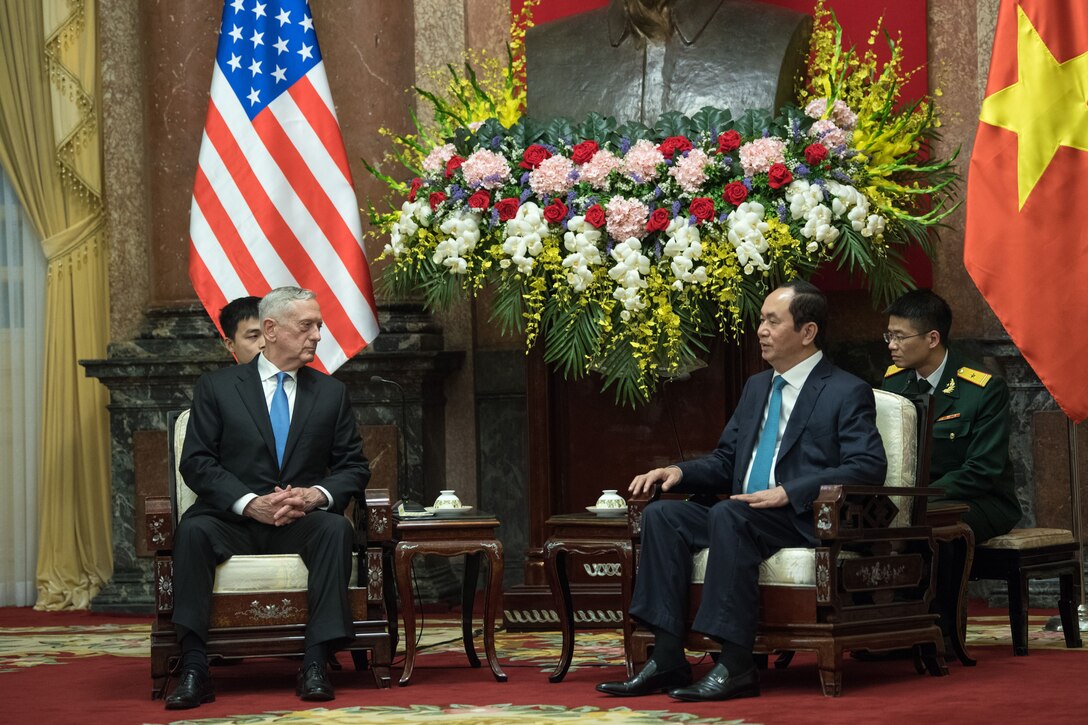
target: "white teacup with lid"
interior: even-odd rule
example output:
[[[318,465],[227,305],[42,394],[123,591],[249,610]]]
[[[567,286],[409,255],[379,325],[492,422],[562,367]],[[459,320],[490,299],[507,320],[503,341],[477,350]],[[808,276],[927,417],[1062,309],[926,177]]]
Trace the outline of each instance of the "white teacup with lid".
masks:
[[[441,490],[433,505],[433,509],[457,509],[462,508],[462,503],[453,490]]]
[[[596,508],[601,509],[624,509],[627,505],[626,501],[618,494],[618,490],[603,490],[602,494],[598,499],[596,503]]]

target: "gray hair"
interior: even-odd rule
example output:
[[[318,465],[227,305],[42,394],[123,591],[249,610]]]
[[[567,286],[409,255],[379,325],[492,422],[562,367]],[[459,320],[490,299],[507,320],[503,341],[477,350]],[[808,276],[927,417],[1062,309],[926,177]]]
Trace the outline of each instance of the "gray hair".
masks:
[[[261,300],[259,307],[260,321],[270,318],[278,322],[282,322],[289,306],[295,302],[317,299],[312,291],[294,286],[285,286],[271,290]]]

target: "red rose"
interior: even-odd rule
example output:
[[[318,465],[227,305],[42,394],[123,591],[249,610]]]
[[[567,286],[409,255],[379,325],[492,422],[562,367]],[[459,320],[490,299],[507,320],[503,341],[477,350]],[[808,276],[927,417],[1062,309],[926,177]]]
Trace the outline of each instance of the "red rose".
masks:
[[[741,136],[736,130],[731,130],[723,133],[718,136],[718,151],[722,154],[727,154],[739,148],[741,144]]]
[[[526,148],[523,154],[523,159],[519,164],[522,169],[534,169],[538,167],[541,162],[551,157],[552,154],[543,146],[538,144],[534,144]]]
[[[742,182],[735,181],[726,185],[723,190],[722,196],[725,201],[735,206],[738,206],[745,201],[748,195],[748,190]]]
[[[446,194],[442,192],[432,192],[429,197],[429,203],[432,211],[435,211],[439,205],[443,203],[447,198]]]
[[[445,178],[450,178],[455,170],[461,167],[464,159],[461,157],[455,155],[450,158],[446,165],[445,174]]]
[[[691,150],[693,146],[690,140],[683,136],[672,136],[667,138],[659,145],[658,150],[668,159],[672,159],[675,154]]]
[[[713,218],[716,212],[714,203],[709,197],[698,197],[691,200],[689,207],[690,212],[698,221],[706,221]]]
[[[804,149],[805,160],[808,165],[813,166],[826,159],[828,155],[828,150],[823,144],[817,143],[812,143]]]
[[[590,161],[599,149],[599,145],[596,141],[590,140],[586,140],[575,145],[572,149],[571,158],[574,163],[581,165]]]
[[[785,164],[777,163],[772,165],[768,172],[768,183],[771,188],[778,189],[792,182],[793,178],[791,173]]]
[[[668,209],[662,208],[658,208],[652,212],[646,224],[646,228],[648,232],[663,231],[667,228],[672,219],[672,217]]]
[[[568,212],[568,208],[559,198],[555,198],[552,203],[545,208],[543,214],[546,221],[553,224],[557,224],[563,221],[566,217]]]
[[[470,208],[481,210],[485,210],[490,206],[491,200],[489,193],[485,190],[481,189],[474,193],[467,199],[467,203]]]
[[[416,199],[417,193],[422,186],[423,182],[421,178],[417,177],[412,180],[408,196],[408,201],[413,203]]]
[[[498,212],[499,221],[508,221],[515,217],[520,206],[519,198],[514,197],[507,197],[495,203],[495,208]]]
[[[600,204],[594,204],[586,210],[584,217],[586,222],[598,229],[602,227],[606,221],[604,209],[602,208]]]

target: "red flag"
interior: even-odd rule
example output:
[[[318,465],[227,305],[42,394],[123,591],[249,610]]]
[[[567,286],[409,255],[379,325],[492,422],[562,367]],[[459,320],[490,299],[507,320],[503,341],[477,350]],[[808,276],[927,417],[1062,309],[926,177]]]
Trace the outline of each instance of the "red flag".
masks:
[[[228,0],[225,4],[205,129],[194,188],[190,225],[190,276],[197,294],[213,319],[226,302],[244,295],[262,295],[276,286],[295,285],[315,291],[325,323],[314,366],[330,373],[376,338],[378,327],[370,275],[363,248],[358,204],[307,0]]]
[[[1088,387],[1079,374],[1088,357],[1088,134],[1088,4],[1081,0],[1003,0],[999,13],[988,85],[970,164],[964,254],[967,271],[1024,356],[1066,414],[1077,423],[1088,416]]]

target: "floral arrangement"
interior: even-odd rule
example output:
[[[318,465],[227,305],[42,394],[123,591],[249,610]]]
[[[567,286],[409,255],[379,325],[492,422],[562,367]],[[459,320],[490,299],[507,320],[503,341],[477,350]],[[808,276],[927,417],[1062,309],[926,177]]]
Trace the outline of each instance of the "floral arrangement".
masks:
[[[822,3],[818,6],[808,74],[798,107],[786,107],[776,116],[754,109],[735,119],[726,110],[705,108],[690,117],[667,112],[652,128],[593,115],[576,125],[562,118],[547,125],[497,118],[468,122],[423,153],[399,209],[375,221],[388,238],[383,281],[395,296],[421,291],[429,305],[442,308],[458,293],[494,286],[493,317],[505,331],[523,330],[528,346],[542,342],[545,359],[571,377],[597,370],[622,403],[635,404],[649,399],[659,379],[695,368],[709,335],[735,335],[754,326],[764,294],[782,281],[809,276],[825,263],[862,274],[877,300],[888,300],[911,286],[901,256],[910,243],[930,249],[930,231],[953,209],[951,161],[927,161],[927,140],[938,125],[929,99],[896,109],[897,90],[905,79],[897,44],[889,39],[891,59],[880,64],[871,49],[862,55],[841,48],[841,31]]]

